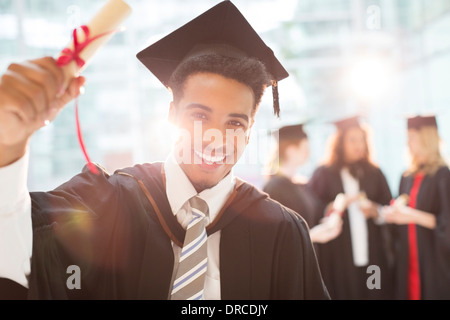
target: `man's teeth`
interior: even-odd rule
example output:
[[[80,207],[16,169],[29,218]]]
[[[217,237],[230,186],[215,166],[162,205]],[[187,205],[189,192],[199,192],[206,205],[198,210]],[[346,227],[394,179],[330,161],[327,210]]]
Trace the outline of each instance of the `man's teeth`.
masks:
[[[195,149],[195,154],[199,157],[203,159],[207,164],[210,164],[220,162],[224,160],[225,156],[225,155],[218,156],[214,156],[206,154],[203,153],[196,150]]]

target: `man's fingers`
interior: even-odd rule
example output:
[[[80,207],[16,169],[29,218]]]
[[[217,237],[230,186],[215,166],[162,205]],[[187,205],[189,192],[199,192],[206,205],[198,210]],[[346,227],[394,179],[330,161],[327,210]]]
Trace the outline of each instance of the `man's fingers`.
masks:
[[[72,100],[76,98],[80,93],[81,88],[85,82],[85,78],[81,76],[80,77],[72,79],[69,83],[67,88],[61,96],[57,99],[57,103],[49,109],[46,120],[52,121],[57,115],[62,107]]]
[[[9,70],[17,74],[21,75],[36,85],[44,91],[46,96],[46,104],[41,106],[40,111],[44,110],[50,107],[50,102],[54,100],[56,96],[57,91],[59,87],[56,77],[50,72],[36,64],[28,62],[21,64],[11,64],[8,70]]]
[[[71,79],[66,90],[63,95],[59,98],[59,105],[63,105],[67,103],[77,97],[80,93],[81,88],[84,84],[85,82],[85,78],[81,76],[80,77]]]
[[[64,73],[62,69],[62,68],[57,65],[55,60],[51,57],[45,57],[43,58],[32,60],[30,60],[30,62],[43,68],[50,72],[50,73],[54,78],[56,82],[57,86],[54,88],[57,93],[63,89],[64,81]]]
[[[84,77],[71,79],[67,88],[62,89],[65,84],[63,69],[57,66],[56,62],[51,56],[39,59],[27,61],[19,64],[15,63],[10,64],[7,70],[0,78],[0,143],[6,145],[15,145],[20,144],[27,140],[35,131],[44,126],[45,120],[53,120],[61,108],[68,102],[80,94],[80,88],[84,83]]]
[[[1,77],[2,84],[5,84],[5,89],[12,99],[19,103],[14,104],[15,110],[22,119],[26,122],[28,122],[36,120],[39,114],[47,103],[47,99],[41,87],[35,84],[18,74],[8,71]]]
[[[0,87],[0,95],[3,96],[2,103],[4,108],[0,108],[0,143],[7,145],[14,145],[25,140],[36,130],[43,126],[43,121],[33,121],[34,108],[30,100],[25,96],[13,88],[8,88],[7,95],[3,94],[5,87]]]

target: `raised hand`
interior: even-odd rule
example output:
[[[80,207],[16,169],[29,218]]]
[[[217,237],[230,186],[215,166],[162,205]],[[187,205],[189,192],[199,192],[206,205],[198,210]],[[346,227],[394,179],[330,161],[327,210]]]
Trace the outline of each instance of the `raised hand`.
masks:
[[[64,105],[79,95],[81,87],[84,83],[85,79],[81,77],[71,79],[67,87],[63,87],[65,81],[63,71],[52,57],[39,58],[21,63],[12,63],[1,78],[0,83],[0,167],[10,164],[19,158],[24,154],[29,137],[36,131],[55,118]]]

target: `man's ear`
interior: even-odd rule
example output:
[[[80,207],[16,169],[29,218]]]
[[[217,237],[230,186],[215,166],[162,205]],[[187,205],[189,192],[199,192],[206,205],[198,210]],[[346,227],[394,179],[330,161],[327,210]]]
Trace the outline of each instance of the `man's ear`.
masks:
[[[248,133],[246,139],[246,145],[248,145],[250,138],[252,130],[252,129],[254,122],[255,122],[253,116],[250,120],[250,125],[248,129]]]
[[[168,116],[168,120],[171,124],[175,125],[176,123],[176,107],[174,102],[172,101],[170,104],[169,112]]]

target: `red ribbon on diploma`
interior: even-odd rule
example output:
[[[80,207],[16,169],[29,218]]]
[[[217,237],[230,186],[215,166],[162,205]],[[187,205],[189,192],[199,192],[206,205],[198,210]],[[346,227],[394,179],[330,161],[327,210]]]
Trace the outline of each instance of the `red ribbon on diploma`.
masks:
[[[90,38],[90,32],[88,26],[83,25],[80,27],[84,34],[85,38],[83,42],[78,42],[77,28],[73,30],[73,49],[67,48],[63,49],[60,56],[56,61],[57,65],[61,67],[66,65],[73,61],[76,63],[79,68],[83,67],[85,65],[85,61],[80,57],[80,53],[91,43],[97,39],[107,35],[113,33],[114,31],[105,32]],[[78,112],[78,98],[76,98],[75,103],[75,113],[77,130],[77,134],[80,146],[84,155],[86,159],[89,170],[93,173],[98,175],[99,173],[98,169],[91,161],[87,153],[85,145],[82,136]]]
[[[85,39],[81,44],[78,40],[77,29],[76,27],[73,31],[73,49],[67,48],[63,49],[60,56],[57,60],[57,66],[64,66],[71,62],[71,61],[75,61],[78,67],[80,68],[84,66],[85,62],[80,56],[80,54],[85,48],[87,46],[92,42],[102,37],[112,33],[113,31],[102,33],[90,38],[90,29],[85,25],[79,26],[84,33]]]
[[[76,98],[75,103],[75,114],[76,120],[77,134],[80,146],[87,162],[88,167],[91,172],[97,175],[99,174],[98,168],[92,163],[87,153],[82,136],[81,129],[78,112],[78,98]]]

